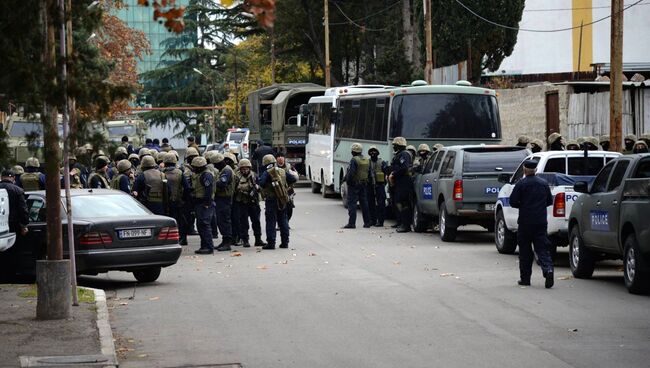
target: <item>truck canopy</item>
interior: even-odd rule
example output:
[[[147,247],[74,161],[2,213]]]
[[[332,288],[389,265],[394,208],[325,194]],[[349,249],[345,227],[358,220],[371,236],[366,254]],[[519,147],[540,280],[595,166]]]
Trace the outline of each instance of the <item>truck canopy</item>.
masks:
[[[316,88],[321,88],[325,91],[325,88],[313,83],[285,83],[283,84],[276,84],[259,89],[252,92],[248,95],[248,102],[249,110],[248,108],[250,126],[252,130],[258,130],[259,128],[256,129],[261,111],[260,106],[262,100],[273,100],[282,91],[288,91],[295,88],[307,87]]]
[[[545,173],[547,172],[535,174],[539,177],[543,179],[548,182],[552,186],[573,186],[577,182],[581,181],[590,184],[594,181],[596,176],[573,175],[569,175],[558,173]]]
[[[314,96],[321,96],[325,92],[325,88],[317,85],[311,86],[303,86],[279,92],[275,98],[272,105],[272,111],[273,131],[280,131],[283,129],[283,125],[290,124],[289,119],[290,117],[298,115],[300,105],[308,103],[309,99]]]

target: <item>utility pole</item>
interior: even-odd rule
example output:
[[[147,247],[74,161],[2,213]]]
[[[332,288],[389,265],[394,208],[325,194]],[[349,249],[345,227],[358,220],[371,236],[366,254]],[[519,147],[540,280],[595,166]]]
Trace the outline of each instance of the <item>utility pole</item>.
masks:
[[[236,107],[235,120],[238,126],[239,126],[240,119],[239,114],[239,101],[238,80],[238,69],[237,52],[235,47],[234,50],[233,54],[234,58],[234,85],[235,103]]]
[[[329,43],[329,19],[328,0],[324,0],[324,22],[325,32],[324,30],[325,36],[325,87],[331,87],[330,66]]]
[[[612,0],[611,4],[611,27],[610,72],[610,151],[621,152],[622,136],[622,77],[623,73],[622,69],[623,35],[623,0]]]
[[[431,0],[423,0],[424,2],[425,27],[426,47],[426,56],[425,75],[425,79],[428,84],[432,84],[433,61],[432,44],[432,25],[431,4]]]
[[[272,28],[270,32],[271,46],[271,69],[272,67],[271,83],[274,84],[276,83],[276,61],[275,40],[274,31]]]

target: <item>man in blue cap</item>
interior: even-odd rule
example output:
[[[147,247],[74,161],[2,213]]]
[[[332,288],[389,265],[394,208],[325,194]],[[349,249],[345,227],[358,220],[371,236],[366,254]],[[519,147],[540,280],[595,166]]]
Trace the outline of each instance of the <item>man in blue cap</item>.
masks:
[[[519,257],[520,279],[517,284],[524,286],[529,286],[532,272],[533,257],[533,248],[542,269],[546,288],[550,288],[554,285],[553,270],[553,263],[550,253],[550,242],[547,235],[547,207],[553,204],[553,199],[548,182],[535,175],[537,165],[537,161],[527,159],[524,163],[524,173],[525,177],[516,184],[510,197],[510,206],[519,209],[517,238],[519,249]]]

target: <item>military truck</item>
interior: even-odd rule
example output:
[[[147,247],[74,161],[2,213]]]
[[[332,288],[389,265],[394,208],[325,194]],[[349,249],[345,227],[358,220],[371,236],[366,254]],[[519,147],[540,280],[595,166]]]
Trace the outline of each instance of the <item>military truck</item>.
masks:
[[[287,161],[293,164],[301,175],[305,174],[304,164],[307,135],[307,123],[301,120],[300,106],[308,103],[311,97],[324,95],[326,88],[317,84],[307,83],[289,83],[285,84],[276,84],[251,92],[248,96],[248,104],[247,109],[249,121],[251,152],[257,148],[257,141],[261,139],[267,144],[271,144],[275,150],[285,152]]]
[[[26,116],[14,114],[6,120],[4,128],[8,136],[8,146],[11,157],[15,162],[24,163],[27,158],[34,156],[43,161],[44,148],[43,133],[43,125],[40,119],[40,114]],[[59,136],[62,136],[62,126],[59,120]]]
[[[137,118],[130,118],[128,117],[123,119],[107,121],[105,125],[108,140],[112,143],[119,145],[123,136],[127,136],[129,138],[129,142],[135,147],[139,147],[143,146],[148,130],[148,126],[145,121]]]
[[[577,278],[590,278],[594,271],[596,261],[607,259],[623,259],[624,265],[623,269],[625,285],[630,293],[650,292],[650,228],[647,216],[650,211],[650,154],[637,154],[621,156],[605,165],[591,184],[584,181],[577,182],[573,187],[576,192],[582,193],[574,203],[569,220],[570,243],[569,260],[572,273]]]

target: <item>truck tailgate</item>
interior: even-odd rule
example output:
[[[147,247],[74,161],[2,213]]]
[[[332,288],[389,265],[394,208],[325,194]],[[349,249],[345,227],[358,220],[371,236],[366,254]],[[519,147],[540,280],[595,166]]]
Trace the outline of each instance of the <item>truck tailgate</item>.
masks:
[[[499,173],[474,173],[463,175],[462,188],[463,204],[480,204],[482,209],[493,210],[499,192],[502,185],[498,180]]]

